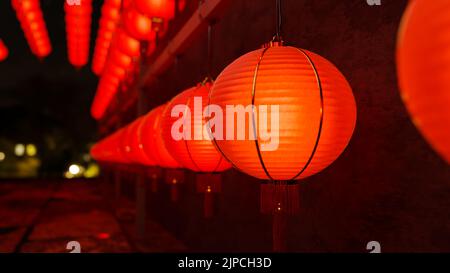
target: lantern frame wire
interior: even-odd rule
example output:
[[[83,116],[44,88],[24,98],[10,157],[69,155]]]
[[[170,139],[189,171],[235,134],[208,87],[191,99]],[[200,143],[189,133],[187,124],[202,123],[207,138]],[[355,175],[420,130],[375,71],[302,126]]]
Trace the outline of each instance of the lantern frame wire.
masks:
[[[317,69],[314,63],[307,53],[303,50],[299,48],[297,48],[307,59],[309,62],[315,74],[319,90],[320,96],[320,119],[318,133],[316,141],[314,147],[310,156],[308,160],[302,170],[295,176],[290,180],[294,180],[302,174],[307,168],[311,162],[317,150],[323,126],[324,112],[324,105],[323,90],[321,81],[318,70]]]

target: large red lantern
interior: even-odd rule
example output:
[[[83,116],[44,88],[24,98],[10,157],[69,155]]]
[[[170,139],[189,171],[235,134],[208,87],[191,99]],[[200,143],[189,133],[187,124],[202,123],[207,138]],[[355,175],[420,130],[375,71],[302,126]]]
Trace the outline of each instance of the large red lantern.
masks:
[[[401,96],[415,125],[435,151],[450,165],[450,106],[450,80],[449,76],[450,70],[450,0],[435,0],[431,1],[415,0],[410,2],[402,20],[398,38],[397,53],[397,67]]]
[[[8,57],[9,53],[8,49],[1,39],[0,40],[0,62],[4,61],[4,60]]]
[[[298,185],[287,182],[310,176],[319,172],[331,164],[343,151],[351,138],[356,122],[356,107],[351,88],[345,78],[334,65],[322,57],[306,50],[282,45],[282,42],[272,42],[262,49],[253,51],[242,56],[224,69],[215,82],[210,94],[210,104],[219,106],[225,113],[223,134],[217,134],[217,122],[215,126],[214,137],[216,145],[226,158],[240,170],[255,177],[273,181],[261,185],[261,211],[273,215],[273,246],[275,251],[286,251],[285,233],[287,217],[298,213]]]
[[[212,84],[208,82],[204,84],[200,84],[181,93],[175,97],[169,102],[163,115],[162,127],[163,137],[166,149],[172,154],[179,164],[186,168],[196,172],[202,172],[206,173],[221,172],[232,167],[216,149],[206,129],[206,120],[203,114],[203,110],[208,104],[208,94]],[[173,133],[173,126],[178,123],[180,125],[176,133],[180,135],[181,139],[174,139]],[[174,117],[172,112],[178,106]],[[180,128],[184,132],[179,132]]]
[[[240,105],[247,108],[245,123],[239,123],[234,114],[230,120],[228,111],[224,131],[228,131],[231,125],[234,132],[220,139],[215,135],[215,143],[224,156],[241,171],[261,179],[278,180],[294,180],[304,178],[319,172],[331,164],[343,151],[351,138],[356,123],[356,105],[350,86],[344,77],[335,66],[321,56],[299,48],[284,46],[279,43],[272,43],[265,48],[248,53],[233,62],[218,77],[211,91],[209,103],[217,105],[224,109]],[[246,133],[244,139],[238,140],[238,133]],[[266,125],[265,132],[273,134],[269,137],[260,131]],[[265,108],[267,115],[262,115]],[[267,123],[262,117],[267,117]],[[254,112],[250,109],[254,105]]]

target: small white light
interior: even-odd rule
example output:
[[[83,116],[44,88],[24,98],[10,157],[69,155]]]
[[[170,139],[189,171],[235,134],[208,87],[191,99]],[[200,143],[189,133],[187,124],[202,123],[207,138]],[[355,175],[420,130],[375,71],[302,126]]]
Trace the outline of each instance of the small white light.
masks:
[[[78,175],[80,172],[80,167],[77,165],[76,164],[72,164],[69,168],[69,173],[73,175]]]

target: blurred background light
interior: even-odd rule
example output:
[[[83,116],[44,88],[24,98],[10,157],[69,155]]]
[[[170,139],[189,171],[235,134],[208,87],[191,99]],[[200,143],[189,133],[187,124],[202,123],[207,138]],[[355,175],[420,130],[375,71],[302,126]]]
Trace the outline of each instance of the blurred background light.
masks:
[[[26,154],[31,157],[32,157],[36,156],[37,152],[37,147],[33,144],[27,144],[26,147]]]
[[[79,174],[80,174],[81,170],[81,167],[80,166],[76,164],[71,164],[73,165],[70,165],[69,169],[69,173],[75,176]]]
[[[100,172],[100,167],[95,163],[90,163],[84,173],[84,177],[87,178],[95,178],[99,176]]]
[[[25,153],[25,145],[19,143],[15,145],[15,147],[14,152],[15,150],[15,155],[20,157],[24,155]]]
[[[4,160],[5,160],[6,156],[4,152],[0,152],[0,162]]]

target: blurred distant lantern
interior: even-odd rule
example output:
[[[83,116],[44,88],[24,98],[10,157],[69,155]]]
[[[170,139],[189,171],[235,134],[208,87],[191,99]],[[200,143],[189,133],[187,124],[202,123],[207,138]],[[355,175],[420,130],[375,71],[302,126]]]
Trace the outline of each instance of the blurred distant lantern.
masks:
[[[40,0],[11,0],[11,2],[26,38],[29,46],[33,54],[40,58],[43,58],[47,56],[51,53],[52,49],[50,41],[41,8],[40,7]]]
[[[114,32],[116,31],[120,18],[120,11],[122,3],[121,4],[122,0],[106,0],[102,7],[101,14],[101,18],[99,22],[99,26],[94,53],[92,67],[93,72],[97,75],[101,75],[104,67],[108,51],[110,47]]]
[[[145,173],[151,180],[151,186],[152,192],[157,192],[157,183],[160,176],[160,169],[156,166],[156,162],[150,157],[146,154],[144,150],[142,132],[144,128],[144,122],[143,124],[144,117],[140,117],[128,125],[125,129],[124,138],[124,142],[123,147],[125,148],[125,152],[126,156],[131,163],[139,165],[145,166]]]
[[[154,24],[153,28],[158,31],[165,27],[168,21],[174,18],[176,10],[180,11],[184,9],[186,2],[185,0],[135,0],[134,2],[137,10],[151,19],[152,23]],[[178,7],[175,6],[178,1]]]
[[[152,110],[144,117],[141,134],[142,140],[142,145],[144,150],[150,158],[152,158],[157,165],[163,168],[166,168],[166,175],[165,180],[171,187],[171,197],[172,201],[178,201],[178,194],[177,185],[183,182],[184,172],[178,168],[182,167],[173,157],[165,147],[162,132],[162,115],[167,105],[162,105]]]
[[[79,68],[87,64],[89,57],[89,49],[91,25],[92,4],[92,0],[79,0],[79,3],[75,4],[71,4],[66,0],[64,4],[66,27],[68,55],[69,61],[75,67]]]
[[[133,163],[148,166],[154,166],[156,162],[145,153],[144,148],[142,143],[143,139],[142,138],[141,131],[143,127],[143,117],[140,117],[128,125],[125,129],[125,136],[124,140],[125,140],[126,151],[128,154],[127,156]]]
[[[94,145],[91,149],[90,153],[92,157],[96,160],[100,162],[119,163],[125,164],[130,163],[124,155],[123,150],[121,146],[124,130],[119,130],[101,140]]]
[[[117,48],[122,52],[127,55],[131,57],[139,57],[140,53],[140,45],[139,41],[128,35],[127,33],[122,30],[118,30],[117,34],[116,39]]]
[[[8,49],[1,39],[0,40],[0,62],[4,61],[4,60],[8,57],[9,53]]]
[[[133,67],[138,60],[141,46],[139,41],[129,36],[125,31],[120,28],[118,28],[113,37],[112,42],[108,51],[108,54],[97,89],[94,101],[91,107],[91,115],[97,120],[103,117],[104,113],[116,94],[120,85],[127,76],[127,74],[133,74],[134,72]]]
[[[423,0],[410,1],[401,23],[398,40],[397,51],[397,66],[401,96],[410,114],[415,125],[433,148],[449,165],[450,163],[450,82],[450,1],[444,0],[427,1]]]
[[[240,170],[257,178],[271,180],[276,187],[267,188],[274,194],[265,195],[262,189],[262,202],[264,196],[269,196],[268,204],[261,204],[263,209],[272,206],[274,217],[274,250],[282,250],[284,243],[277,234],[283,221],[275,221],[277,217],[292,213],[288,209],[298,209],[297,205],[292,205],[290,196],[297,194],[296,189],[285,185],[293,181],[316,174],[331,164],[343,152],[351,137],[356,123],[356,107],[351,88],[345,78],[333,64],[317,54],[301,49],[283,45],[281,41],[274,41],[262,49],[250,52],[239,58],[223,70],[215,82],[210,94],[210,103],[227,110],[223,136],[214,132],[215,143],[223,155]],[[231,111],[227,106],[242,106],[244,111],[239,112],[239,107]]]
[[[172,154],[174,158],[182,166],[195,172],[202,173],[197,175],[197,187],[198,191],[205,194],[204,203],[204,213],[205,217],[211,217],[213,212],[213,193],[220,192],[220,175],[219,173],[231,168],[231,164],[227,162],[214,146],[210,137],[206,124],[207,122],[203,114],[203,109],[205,109],[208,103],[208,95],[212,84],[209,80],[183,92],[172,99],[169,103],[163,115],[162,129],[164,142],[167,150]]]
[[[123,20],[123,24],[125,29],[129,35],[136,39],[141,40],[148,40],[151,38],[152,28],[152,23],[150,19],[144,15],[132,8],[130,8],[124,12]]]

